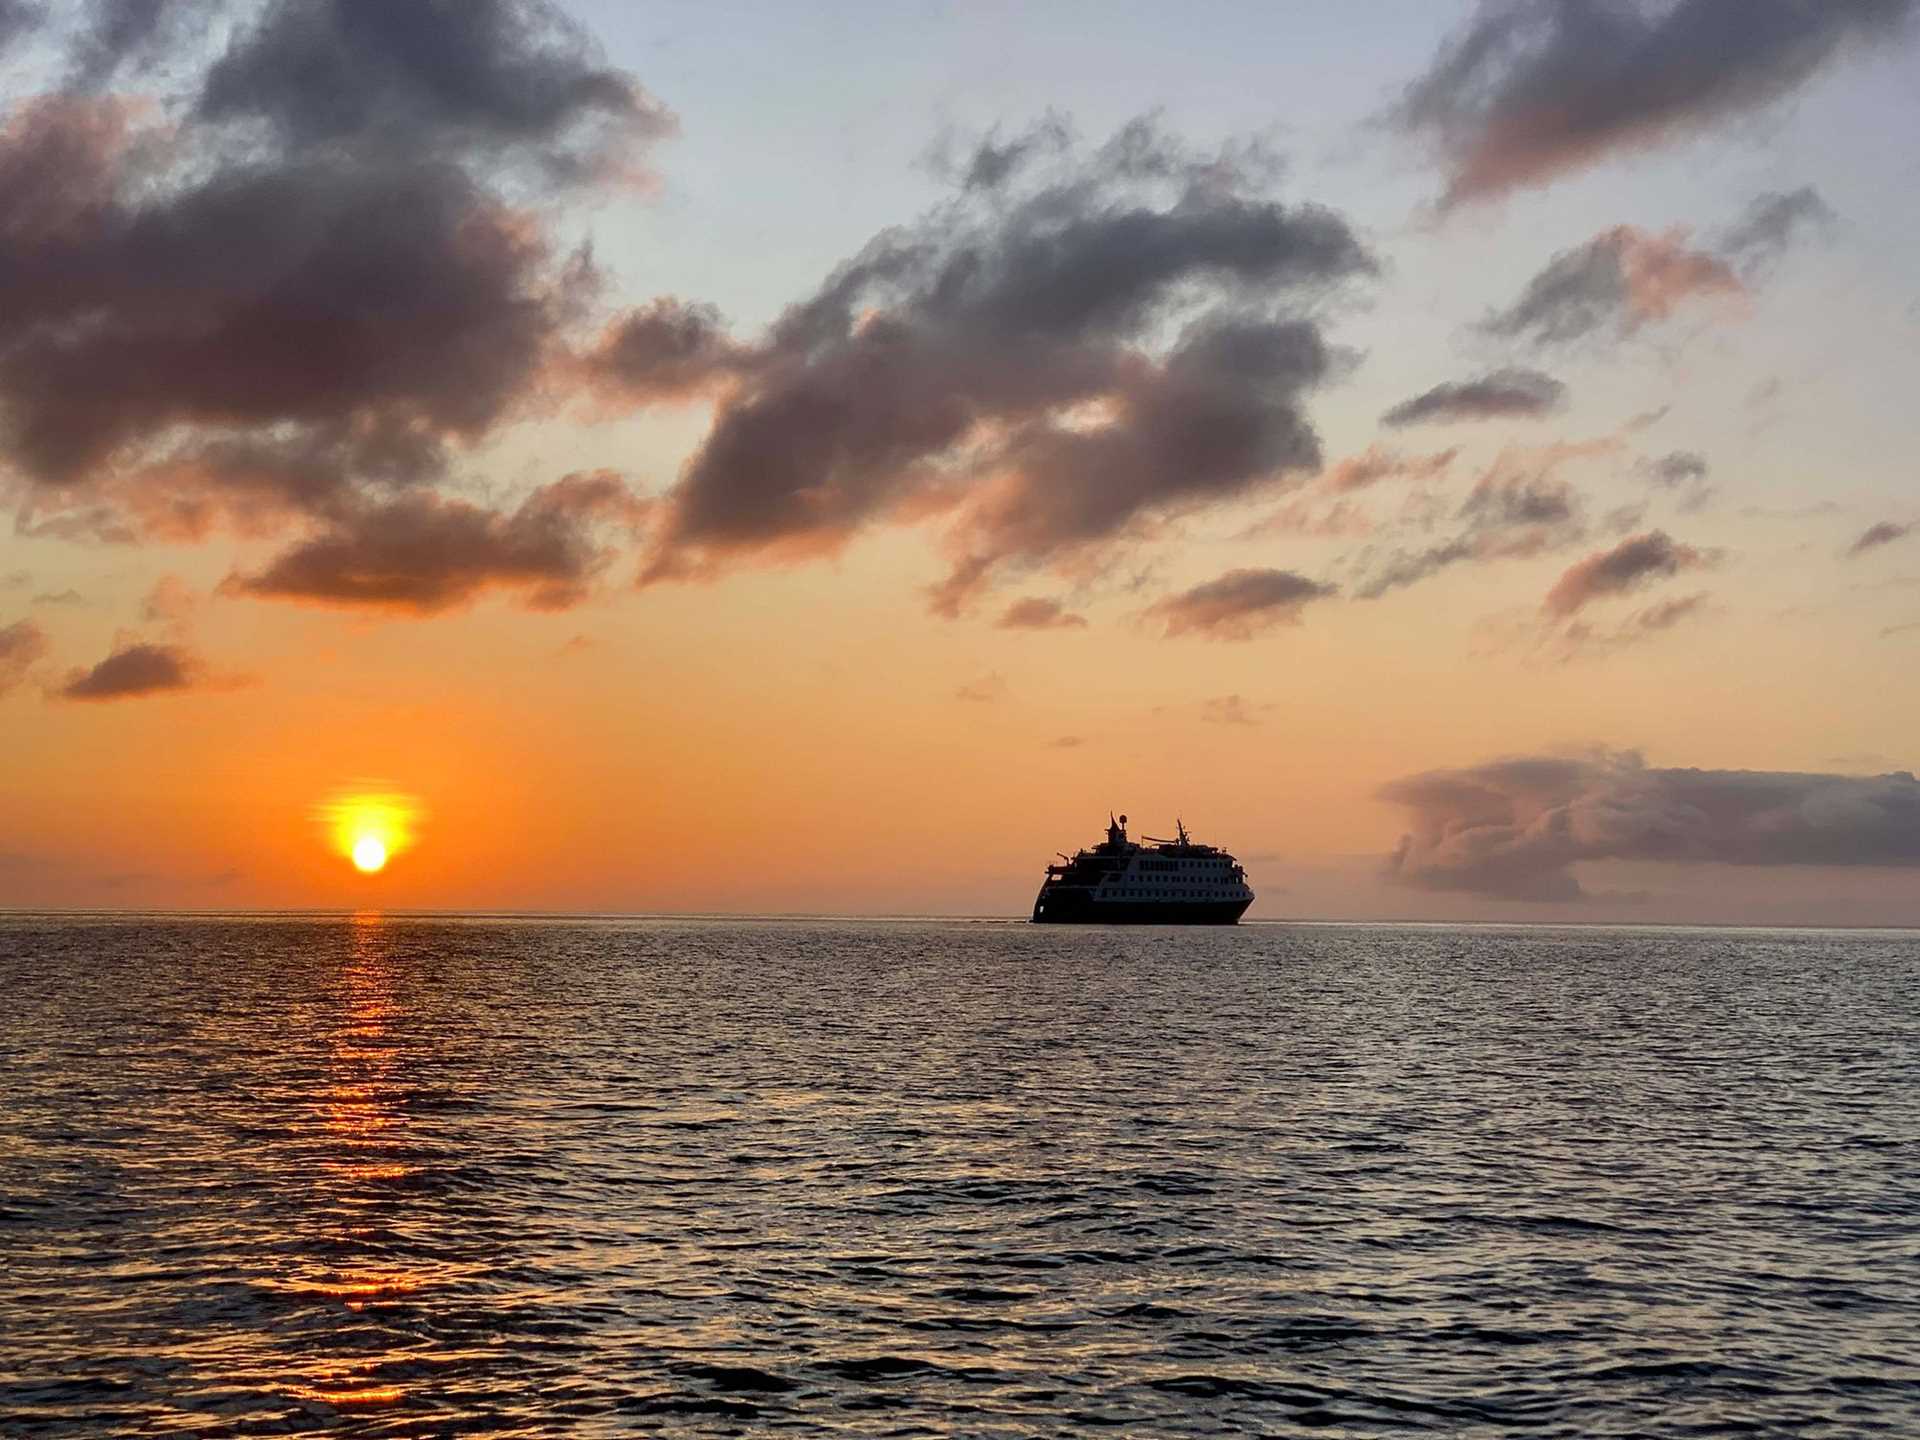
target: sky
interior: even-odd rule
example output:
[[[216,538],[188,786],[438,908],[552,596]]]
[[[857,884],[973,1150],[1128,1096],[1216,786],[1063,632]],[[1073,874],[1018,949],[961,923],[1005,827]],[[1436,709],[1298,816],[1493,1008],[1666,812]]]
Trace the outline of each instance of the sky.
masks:
[[[1920,422],[1910,397],[1920,355],[1920,5],[1910,0],[1529,0],[1165,6],[126,0],[89,5],[0,2],[0,503],[0,906],[1025,914],[1048,860],[1099,838],[1110,811],[1231,848],[1259,893],[1250,917],[1920,925]],[[379,814],[387,863],[361,874],[340,817]]]

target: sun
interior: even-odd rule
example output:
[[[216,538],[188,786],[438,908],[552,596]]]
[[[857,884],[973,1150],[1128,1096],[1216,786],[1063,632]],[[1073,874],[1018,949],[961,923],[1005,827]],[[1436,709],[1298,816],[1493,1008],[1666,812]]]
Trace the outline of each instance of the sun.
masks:
[[[387,862],[388,852],[385,843],[377,836],[369,834],[360,837],[354,841],[351,858],[356,868],[365,873],[373,873],[382,869]]]
[[[361,874],[372,875],[387,869],[391,862],[414,845],[423,810],[416,798],[368,781],[339,790],[333,799],[317,807],[314,815],[331,847]]]

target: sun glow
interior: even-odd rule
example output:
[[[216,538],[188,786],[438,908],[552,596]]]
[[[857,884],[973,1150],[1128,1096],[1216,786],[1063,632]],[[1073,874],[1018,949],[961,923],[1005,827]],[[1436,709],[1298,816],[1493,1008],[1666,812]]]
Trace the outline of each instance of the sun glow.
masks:
[[[320,807],[317,814],[334,848],[361,873],[370,875],[384,870],[391,860],[414,844],[415,831],[422,812],[415,798],[390,791],[354,788]]]

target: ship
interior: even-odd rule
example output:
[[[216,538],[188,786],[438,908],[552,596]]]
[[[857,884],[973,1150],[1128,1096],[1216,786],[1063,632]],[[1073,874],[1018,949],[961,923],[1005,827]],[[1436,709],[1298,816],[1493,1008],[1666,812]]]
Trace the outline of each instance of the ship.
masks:
[[[1235,924],[1255,898],[1244,869],[1229,852],[1191,840],[1182,821],[1176,821],[1176,839],[1165,840],[1142,836],[1143,844],[1128,839],[1124,813],[1116,821],[1110,812],[1106,841],[1049,865],[1030,917],[1034,923],[1191,924]]]

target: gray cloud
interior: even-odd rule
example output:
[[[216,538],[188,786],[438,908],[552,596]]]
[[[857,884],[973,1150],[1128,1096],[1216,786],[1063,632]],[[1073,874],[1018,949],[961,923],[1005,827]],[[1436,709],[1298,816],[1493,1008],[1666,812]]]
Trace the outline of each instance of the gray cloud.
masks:
[[[390,5],[383,0],[99,0],[70,24],[70,74],[63,92],[21,104],[0,139],[0,209],[20,220],[0,229],[0,455],[20,476],[19,534],[107,540],[197,540],[219,525],[262,536],[301,526],[345,533],[384,513],[412,519],[456,501],[438,494],[455,457],[539,400],[601,280],[586,251],[564,254],[548,237],[552,199],[581,185],[633,178],[672,120],[629,76],[606,66],[582,31],[548,0]],[[159,125],[149,105],[108,88],[133,70],[163,75],[180,101]],[[207,35],[228,37],[206,65]]]
[[[1398,428],[1415,424],[1505,418],[1540,418],[1556,410],[1564,400],[1567,388],[1558,380],[1537,370],[1508,367],[1468,381],[1444,382],[1388,410],[1381,418],[1383,424]]]
[[[79,701],[107,701],[137,698],[189,689],[198,684],[205,670],[200,661],[183,647],[169,644],[137,643],[120,647],[89,670],[74,672],[58,693],[65,699]]]
[[[1653,6],[1599,0],[1498,0],[1484,5],[1409,88],[1391,116],[1402,129],[1430,141],[1449,171],[1443,204],[1492,198],[1515,188],[1540,185],[1618,153],[1648,147],[1687,135],[1786,96],[1839,56],[1893,39],[1912,13],[1913,0],[1688,0]]]
[[[1420,582],[1440,572],[1462,564],[1531,557],[1566,548],[1585,538],[1587,527],[1579,494],[1556,472],[1565,462],[1612,451],[1613,441],[1553,445],[1505,452],[1483,473],[1453,515],[1453,534],[1437,542],[1413,549],[1401,548],[1383,556],[1363,551],[1363,577],[1355,593],[1362,599],[1373,599]]]
[[[1012,603],[1002,614],[996,623],[999,629],[1035,629],[1086,628],[1087,622],[1083,616],[1067,611],[1060,600],[1048,597],[1027,597]]]
[[[394,4],[387,0],[275,0],[208,70],[196,110],[202,120],[255,122],[287,152],[340,146],[363,156],[383,151],[451,158],[532,158],[550,178],[573,181],[633,167],[648,144],[674,131],[673,116],[626,74],[602,65],[581,29],[548,0],[461,0],[457,3]]]
[[[1581,861],[1628,860],[1747,865],[1920,866],[1920,783],[1907,771],[1877,776],[1649,768],[1628,752],[1573,759],[1525,757],[1411,776],[1382,787],[1381,797],[1408,810],[1411,826],[1388,865],[1394,880],[1423,888],[1529,901],[1572,900],[1583,895],[1573,867]]]
[[[1652,581],[1713,564],[1713,554],[1676,542],[1663,531],[1652,531],[1629,537],[1610,549],[1587,556],[1566,570],[1549,592],[1542,607],[1550,615],[1566,618],[1598,599],[1629,593]]]
[[[1164,622],[1163,634],[1167,639],[1189,634],[1232,640],[1247,640],[1273,625],[1298,623],[1301,609],[1309,602],[1337,594],[1335,587],[1281,569],[1240,568],[1157,602],[1145,612],[1149,618]]]
[[[0,628],[0,697],[4,697],[24,680],[29,669],[47,655],[49,647],[46,633],[38,623],[29,618]]]
[[[1663,456],[1642,460],[1637,467],[1652,485],[1675,494],[1680,510],[1696,513],[1707,505],[1715,492],[1713,487],[1706,482],[1711,469],[1704,455],[1692,451],[1672,451]]]
[[[1916,526],[1913,522],[1901,523],[1882,521],[1869,526],[1848,548],[1846,554],[1850,557],[1856,557],[1871,550],[1890,544],[1903,538],[1915,530]]]
[[[833,551],[867,523],[945,513],[952,574],[933,592],[936,610],[956,614],[1005,566],[1034,564],[1117,539],[1137,524],[1240,495],[1279,476],[1318,468],[1319,443],[1301,407],[1305,393],[1329,374],[1334,361],[1314,322],[1289,313],[1331,284],[1373,269],[1352,230],[1330,210],[1269,200],[1232,159],[1194,156],[1147,124],[1137,123],[1089,157],[1076,154],[1042,172],[1018,169],[985,192],[964,192],[916,224],[885,231],[782,317],[744,363],[734,351],[729,366],[747,377],[724,397],[710,434],[683,473],[648,573],[655,580]]]
[[[1643,462],[1642,469],[1654,483],[1665,488],[1674,489],[1705,479],[1709,472],[1709,464],[1699,452],[1673,451],[1663,456]]]
[[[224,592],[332,606],[369,608],[422,617],[462,605],[495,588],[517,591],[532,609],[564,609],[584,599],[613,554],[599,538],[603,525],[635,527],[644,519],[645,506],[616,474],[596,472],[573,474],[538,489],[510,513],[431,495],[413,495],[353,512],[281,554],[256,573],[231,575],[222,585]]]
[[[1630,334],[1645,323],[1665,318],[1685,302],[1704,296],[1740,294],[1744,286],[1730,264],[1719,256],[1687,247],[1682,232],[1655,235],[1624,224],[1607,231],[1583,245],[1556,255],[1509,307],[1493,312],[1480,325],[1488,333],[1544,344],[1571,342],[1607,329],[1617,336]]]
[[[1782,255],[1805,230],[1830,228],[1837,217],[1814,186],[1809,185],[1790,192],[1767,192],[1755,198],[1741,218],[1720,237],[1718,249],[1750,266],[1766,264]]]

